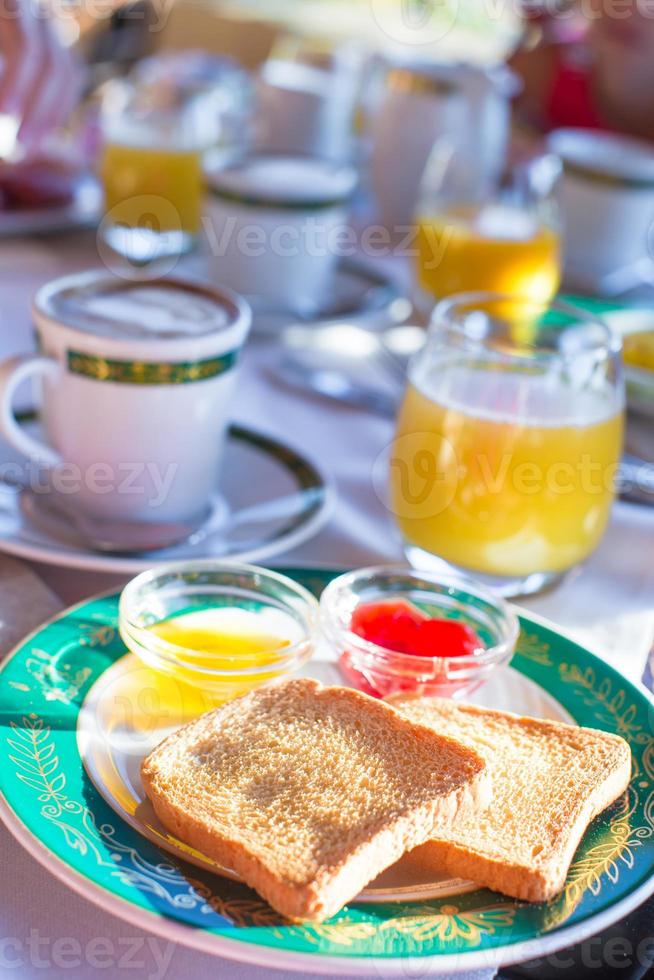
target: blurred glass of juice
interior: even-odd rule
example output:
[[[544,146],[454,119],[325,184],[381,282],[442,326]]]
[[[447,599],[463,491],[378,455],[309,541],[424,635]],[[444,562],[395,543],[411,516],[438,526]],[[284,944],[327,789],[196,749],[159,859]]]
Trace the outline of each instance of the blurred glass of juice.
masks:
[[[541,589],[587,558],[597,546],[608,522],[622,445],[624,400],[619,353],[607,327],[568,307],[567,321],[548,326],[548,313],[540,317],[537,346],[520,343],[520,320],[538,321],[537,310],[525,310],[525,301],[469,298],[447,300],[437,307],[425,350],[412,363],[407,391],[400,411],[390,461],[391,506],[404,541],[406,556],[417,567],[445,564],[489,578],[489,584],[511,596]]]
[[[105,213],[100,230],[102,239],[115,251],[133,261],[144,264],[165,255],[176,255],[188,250],[194,243],[200,228],[203,183],[202,166],[203,154],[217,130],[218,120],[203,112],[203,100],[198,97],[185,99],[172,89],[172,94],[157,80],[156,84],[138,85],[128,80],[118,80],[109,84],[103,103],[102,121],[104,148],[101,164],[101,175],[105,196]]]
[[[536,301],[547,301],[555,295],[559,286],[561,271],[561,249],[559,232],[533,211],[510,203],[490,202],[490,203],[448,206],[441,213],[419,213],[417,221],[417,273],[419,285],[431,298],[442,298],[457,293],[480,290],[523,296]]]
[[[200,227],[200,207],[202,188],[201,150],[179,149],[164,147],[129,145],[109,142],[105,147],[102,168],[106,212],[111,212],[117,222],[122,222],[131,227],[138,227],[142,221],[150,219],[162,231],[179,231],[195,237]],[[159,203],[152,198],[160,198]]]

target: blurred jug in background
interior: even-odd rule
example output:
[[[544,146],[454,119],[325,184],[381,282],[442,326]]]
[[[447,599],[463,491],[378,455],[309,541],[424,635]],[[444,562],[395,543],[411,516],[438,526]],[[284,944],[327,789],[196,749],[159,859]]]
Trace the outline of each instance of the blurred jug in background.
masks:
[[[204,157],[209,151],[226,155],[242,153],[249,141],[249,82],[243,72],[228,61],[198,52],[186,52],[184,56],[173,54],[147,60],[127,79],[113,80],[104,88],[102,114],[104,149],[101,168],[105,197],[105,217],[101,226],[101,237],[114,251],[139,264],[186,251],[194,244],[200,228]]]
[[[273,57],[262,66],[257,82],[256,147],[260,152],[308,155],[338,163],[351,162],[356,154],[355,124],[366,56],[358,49],[340,51],[317,53],[296,51],[294,59]]]
[[[372,124],[371,181],[379,219],[384,226],[398,231],[410,224],[416,207],[422,175],[435,142],[441,140],[456,152],[469,173],[469,179],[483,188],[492,185],[504,168],[507,152],[510,118],[510,100],[516,89],[516,78],[506,68],[483,69],[465,65],[439,65],[427,63],[389,67],[381,102]]]

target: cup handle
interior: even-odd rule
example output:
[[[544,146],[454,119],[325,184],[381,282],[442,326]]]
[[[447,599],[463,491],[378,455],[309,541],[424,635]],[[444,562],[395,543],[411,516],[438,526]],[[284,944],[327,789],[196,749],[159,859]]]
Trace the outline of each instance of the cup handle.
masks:
[[[46,444],[26,433],[16,420],[13,408],[13,401],[16,390],[23,381],[36,376],[58,376],[60,368],[56,361],[40,355],[19,355],[0,362],[0,432],[11,445],[23,455],[41,465],[54,466],[61,462],[61,458],[57,452]]]

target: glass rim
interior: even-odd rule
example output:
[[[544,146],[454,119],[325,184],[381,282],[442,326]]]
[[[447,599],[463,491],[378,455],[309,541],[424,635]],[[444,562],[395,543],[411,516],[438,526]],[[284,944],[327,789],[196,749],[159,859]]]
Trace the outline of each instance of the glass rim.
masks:
[[[578,321],[565,326],[564,331],[582,326],[592,326],[601,330],[603,334],[603,340],[589,343],[584,350],[603,353],[608,356],[620,353],[622,345],[621,337],[601,316],[565,300],[555,298],[545,301],[538,301],[515,294],[479,290],[457,293],[439,300],[433,308],[428,327],[428,339],[432,338],[439,328],[444,328],[453,335],[468,341],[473,340],[488,350],[492,350],[491,338],[471,338],[463,324],[457,321],[453,311],[466,305],[472,307],[486,303],[510,303],[521,304],[543,312],[552,311],[564,313]],[[565,355],[560,351],[533,344],[521,344],[507,341],[507,349],[502,351],[502,355],[508,359],[538,361],[561,360]]]

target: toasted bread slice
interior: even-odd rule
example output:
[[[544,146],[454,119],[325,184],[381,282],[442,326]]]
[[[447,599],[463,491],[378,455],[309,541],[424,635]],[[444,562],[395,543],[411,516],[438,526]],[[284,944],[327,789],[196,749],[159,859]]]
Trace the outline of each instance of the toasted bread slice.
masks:
[[[172,832],[207,855],[235,870],[285,918],[320,921],[332,915],[403,853],[430,838],[437,823],[460,819],[466,809],[480,809],[490,798],[484,764],[478,753],[411,721],[386,704],[348,688],[324,687],[309,679],[296,679],[261,688],[205,715],[165,739],[142,763],[143,785],[161,821]]]
[[[492,779],[493,803],[485,812],[464,814],[451,824],[444,820],[433,840],[413,851],[409,860],[470,880],[519,899],[536,902],[549,900],[562,889],[572,858],[590,821],[624,793],[631,776],[631,751],[626,741],[614,734],[434,698],[423,700],[398,696],[388,699],[412,721],[426,725],[477,750],[485,759]]]

